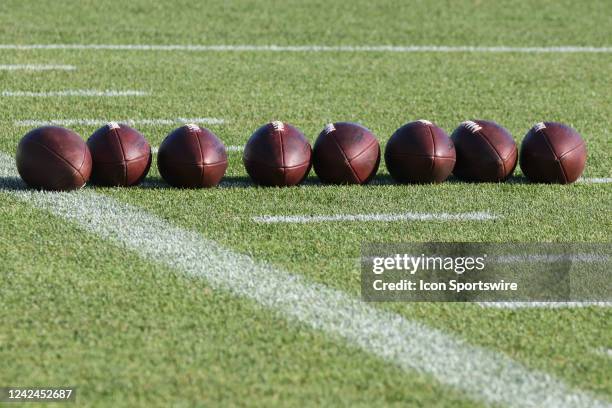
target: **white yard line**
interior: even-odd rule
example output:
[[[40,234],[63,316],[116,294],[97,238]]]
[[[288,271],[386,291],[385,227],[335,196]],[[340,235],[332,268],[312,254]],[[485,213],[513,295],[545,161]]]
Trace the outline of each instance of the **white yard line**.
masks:
[[[587,301],[579,302],[575,301],[573,302],[479,302],[479,305],[490,308],[509,309],[539,308],[547,308],[551,309],[568,308],[598,307],[612,307],[612,302],[593,302]]]
[[[136,96],[146,96],[150,94],[149,92],[136,90],[98,90],[76,89],[74,90],[51,91],[43,92],[19,91],[14,91],[4,90],[0,95],[4,97],[113,97]]]
[[[347,214],[325,215],[310,215],[276,216],[270,215],[256,216],[251,219],[258,223],[311,223],[334,222],[349,222],[353,221],[364,222],[382,222],[405,221],[485,221],[498,219],[498,216],[485,212],[472,212],[470,213],[412,213],[390,214]]]
[[[601,184],[608,183],[612,183],[612,178],[582,178],[577,181],[581,183]]]
[[[563,261],[569,261],[577,263],[592,263],[607,262],[610,256],[590,253],[576,253],[574,254],[527,254],[507,255],[503,255],[495,257],[494,260],[499,263],[508,264],[512,264],[521,262],[526,263],[553,263]]]
[[[410,45],[404,46],[382,45],[339,45],[335,46],[323,45],[196,45],[176,44],[172,45],[152,44],[0,44],[0,49],[11,50],[102,50],[147,51],[180,51],[203,52],[214,51],[229,52],[394,52],[398,53],[431,52],[449,53],[460,52],[495,53],[612,53],[612,47],[576,46],[551,46],[547,47],[539,46],[526,47],[508,46],[454,46],[432,45]]]
[[[163,264],[191,276],[203,278],[213,287],[256,302],[287,318],[321,331],[334,338],[339,338],[407,371],[428,375],[442,384],[462,391],[466,397],[492,404],[499,404],[514,407],[609,407],[609,403],[589,393],[573,388],[548,374],[528,368],[501,353],[468,344],[464,339],[371,305],[343,292],[275,268],[268,264],[256,261],[248,256],[229,250],[193,231],[182,229],[139,208],[125,204],[87,189],[69,193],[49,193],[25,190],[18,179],[13,157],[0,153],[0,181],[3,192],[27,204],[46,211],[78,225],[83,229],[104,239],[108,239],[152,262]]]
[[[150,125],[154,126],[159,125],[169,125],[191,123],[197,123],[215,125],[221,125],[226,123],[225,119],[215,118],[176,118],[174,119],[137,119],[115,120],[116,122],[123,123],[130,125]],[[20,127],[28,127],[52,125],[61,126],[73,126],[77,125],[88,126],[94,126],[101,125],[108,123],[109,119],[53,119],[51,120],[25,120],[15,121],[13,125]]]
[[[76,70],[76,67],[72,65],[64,65],[42,64],[2,64],[0,67],[0,71],[39,71],[58,70],[62,70],[69,71]]]

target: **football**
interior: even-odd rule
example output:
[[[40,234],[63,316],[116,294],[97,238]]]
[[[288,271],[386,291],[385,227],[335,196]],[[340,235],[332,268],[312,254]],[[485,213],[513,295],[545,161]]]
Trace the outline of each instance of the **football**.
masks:
[[[526,135],[521,145],[520,154],[520,167],[525,176],[532,182],[569,184],[577,180],[584,170],[587,158],[587,152],[585,143],[579,133],[572,128],[563,124],[554,122],[541,122],[532,127]]]
[[[188,124],[176,129],[167,136],[159,147],[157,161],[159,171],[163,179],[169,184],[175,187],[190,188],[212,187],[217,185],[224,175],[228,165],[227,155],[225,146],[215,134],[209,130],[194,124]]]
[[[440,183],[447,179],[453,170],[456,159],[454,144],[444,130],[427,120],[419,120],[407,124],[396,130],[387,143],[385,150],[385,163],[392,178],[401,183]]]
[[[516,144],[510,133],[504,128],[492,121],[478,120],[472,120],[464,122],[457,127],[451,136],[456,152],[456,161],[453,174],[461,180],[473,182],[499,182],[507,180],[513,173],[517,163],[518,152]]]
[[[317,138],[313,150],[313,169],[322,182],[337,184],[363,184],[369,182],[376,174],[380,161],[380,147],[376,138],[370,130],[359,124],[347,122],[337,122],[326,126]]]
[[[258,128],[249,139],[244,149],[243,160],[247,173],[255,183],[265,186],[290,186],[300,184],[307,176],[310,169],[312,152],[311,147],[301,131],[289,124],[278,121],[274,121]]]
[[[92,183],[103,186],[131,186],[139,184],[148,173],[151,163],[151,149],[149,144],[143,136],[136,130],[124,124],[119,124],[115,122],[110,122],[94,132],[87,141],[91,154],[93,165],[91,177]]]
[[[38,189],[61,191],[74,190],[83,187],[89,179],[92,167],[92,161],[89,149],[81,137],[76,133],[68,129],[52,126],[46,126],[32,130],[23,137],[17,147],[16,162],[18,171],[22,179],[28,186]]]

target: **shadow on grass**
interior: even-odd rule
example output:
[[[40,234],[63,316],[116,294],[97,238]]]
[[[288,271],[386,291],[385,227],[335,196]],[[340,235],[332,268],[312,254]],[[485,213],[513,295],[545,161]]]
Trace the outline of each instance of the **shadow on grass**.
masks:
[[[0,190],[11,191],[20,191],[27,190],[30,188],[18,177],[0,177]]]
[[[233,176],[229,177],[224,177],[216,188],[244,188],[257,187],[248,177],[244,176]],[[139,186],[135,186],[135,188],[150,189],[177,189],[177,187],[174,187],[167,183],[159,176],[154,176],[152,177],[147,177]]]
[[[215,188],[279,188],[277,187],[270,187],[260,186],[252,182],[250,178],[246,176],[229,176],[223,178],[219,185]],[[18,191],[29,190],[29,187],[18,177],[0,177],[0,190],[11,191]],[[176,189],[157,176],[152,176],[146,178],[141,184],[130,188],[137,189]],[[380,175],[371,181],[368,185],[374,186],[385,185],[402,185],[394,180],[388,175]],[[310,186],[326,186],[316,176],[312,175],[307,178],[301,185]],[[521,175],[512,177],[504,183],[513,184],[530,184],[527,178]],[[478,183],[471,183],[460,180],[455,177],[451,177],[443,183],[458,184],[480,184]],[[489,184],[504,184],[502,183],[486,183]],[[93,186],[89,183],[87,187]],[[123,187],[114,187],[118,189]]]
[[[255,183],[247,176],[225,176],[216,188],[226,189],[227,188],[252,188],[271,189],[278,188],[280,187],[268,186],[262,186]],[[146,189],[173,189],[175,188],[165,182],[162,177],[157,176],[153,177],[149,177],[143,181],[143,183],[138,187]],[[301,185],[311,186],[321,186],[323,185],[317,177],[313,176],[309,176]]]
[[[470,182],[462,180],[454,176],[451,176],[441,184],[459,184],[464,185],[487,184],[497,184],[501,185],[506,184],[526,184],[530,183],[525,177],[521,175],[522,176],[514,176],[506,181],[497,183],[493,182],[488,182],[484,183],[480,182]],[[372,185],[420,185],[424,186],[431,185],[436,185],[431,183],[425,183],[421,184],[415,183],[400,183],[396,181],[389,175],[381,175],[374,177],[376,178],[369,183]]]

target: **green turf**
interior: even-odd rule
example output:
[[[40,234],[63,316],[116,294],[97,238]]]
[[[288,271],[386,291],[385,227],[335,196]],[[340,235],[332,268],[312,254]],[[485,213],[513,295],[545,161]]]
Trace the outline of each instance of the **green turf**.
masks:
[[[254,305],[207,289],[205,282],[187,280],[127,253],[0,194],[1,318],[8,323],[0,332],[0,383],[39,384],[67,381],[82,385],[82,404],[115,405],[120,399],[130,405],[164,404],[299,405],[304,401],[322,405],[471,404],[468,399],[415,374],[407,374],[325,336],[288,323]],[[285,120],[301,128],[312,142],[327,121],[356,120],[373,129],[383,144],[399,125],[418,118],[431,119],[449,132],[466,118],[494,119],[509,129],[518,142],[535,122],[554,119],[574,126],[586,139],[589,155],[585,177],[612,177],[612,139],[609,115],[612,110],[612,54],[342,53],[268,53],[0,50],[0,64],[37,63],[74,64],[76,72],[0,72],[0,90],[45,91],[68,89],[146,90],[151,96],[123,98],[0,98],[0,150],[11,154],[27,127],[14,127],[15,120],[222,117],[228,123],[209,127],[228,145],[242,145],[254,129],[272,119]],[[305,187],[282,189],[255,188],[251,185],[207,190],[177,190],[165,188],[154,165],[146,187],[95,190],[142,208],[236,250],[321,283],[359,295],[358,259],[361,242],[446,241],[612,242],[612,188],[611,184],[559,186],[528,185],[518,170],[511,184],[464,184],[453,180],[438,186],[393,186],[382,164],[376,186],[321,186],[312,173]],[[420,45],[610,46],[612,15],[608,2],[433,2],[331,2],[203,3],[183,1],[160,6],[144,2],[27,2],[10,0],[0,3],[0,43],[233,44]],[[545,371],[601,398],[612,399],[612,361],[601,349],[611,349],[611,309],[531,310],[491,310],[472,305],[375,304],[461,336],[466,341],[506,353],[527,366]],[[252,223],[252,215],[368,213],[406,213],[488,211],[501,217],[498,221],[446,223],[430,222],[287,224],[263,225]],[[231,153],[226,181],[248,182],[238,151]],[[157,146],[173,126],[146,126],[139,129]],[[86,138],[96,127],[75,126]]]
[[[348,3],[342,2],[283,0],[260,2],[252,0],[199,2],[188,0],[154,3],[144,0],[121,2],[110,0],[63,1],[5,0],[0,6],[0,33],[4,41],[11,40],[24,43],[73,42],[119,43],[128,40],[132,43],[287,44],[375,44],[532,45],[566,45],[609,46],[611,18],[609,1],[601,0],[584,2],[547,0],[536,3],[526,0],[503,1],[499,2],[473,0],[451,1],[376,1],[358,0]]]
[[[121,250],[75,228],[3,195],[0,199],[0,249],[3,259],[0,287],[2,330],[0,334],[0,384],[16,386],[76,385],[79,406],[165,406],[222,405],[301,406],[302,400],[319,405],[413,405],[473,406],[465,397],[435,385],[427,377],[405,374],[395,367],[317,333],[289,323],[255,305],[212,290],[201,280],[187,279]],[[24,219],[31,220],[31,228],[17,235],[13,234]]]

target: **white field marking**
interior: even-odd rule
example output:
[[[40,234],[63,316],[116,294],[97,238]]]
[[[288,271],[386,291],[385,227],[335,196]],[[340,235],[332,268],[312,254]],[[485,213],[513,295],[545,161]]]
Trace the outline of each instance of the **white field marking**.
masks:
[[[215,118],[177,118],[175,119],[136,119],[118,120],[117,122],[129,125],[150,125],[152,126],[163,125],[184,124],[189,122],[216,125],[221,125],[226,123],[225,119]],[[27,127],[53,125],[60,126],[73,126],[77,125],[90,126],[103,125],[109,121],[105,119],[53,119],[48,121],[38,120],[27,120],[15,121],[13,125],[20,127]]]
[[[4,64],[0,66],[0,71],[38,71],[59,70],[63,70],[67,71],[76,70],[76,67],[72,65],[64,65],[42,64]]]
[[[507,264],[512,264],[521,262],[530,263],[540,262],[541,263],[550,263],[562,261],[566,261],[585,263],[590,263],[605,262],[609,261],[609,257],[605,255],[601,255],[589,253],[578,253],[574,254],[559,254],[561,255],[553,254],[526,254],[508,255],[498,256],[494,258],[498,263]]]
[[[352,221],[367,222],[418,221],[485,221],[498,219],[498,216],[485,212],[473,212],[471,213],[413,213],[391,214],[348,214],[326,215],[310,215],[278,216],[266,215],[253,217],[252,220],[258,223],[311,223]]]
[[[146,96],[150,94],[150,92],[134,90],[126,90],[122,91],[116,90],[97,90],[78,89],[74,90],[53,91],[43,92],[17,91],[12,91],[4,90],[0,95],[4,97],[113,97],[136,96]]]
[[[359,46],[341,45],[335,46],[313,45],[194,45],[176,44],[172,45],[150,44],[0,44],[0,49],[13,50],[106,50],[129,51],[178,51],[207,52],[211,51],[232,52],[394,52],[398,53],[431,52],[449,53],[458,52],[493,53],[612,53],[612,47],[574,46],[529,47],[507,46],[453,46],[419,45],[398,46],[388,45],[365,45]]]
[[[577,181],[581,183],[599,184],[612,183],[612,178],[582,178]]]
[[[226,151],[233,152],[237,151],[241,151],[243,150],[243,146],[237,146],[229,145],[231,146],[226,146]],[[159,149],[159,147],[157,146],[153,146],[151,147],[151,151],[153,154],[157,154]]]
[[[300,322],[333,338],[337,337],[409,372],[417,372],[431,377],[442,384],[462,391],[467,398],[513,407],[609,407],[611,403],[597,399],[594,395],[574,388],[546,373],[529,369],[502,353],[469,344],[463,339],[392,312],[375,307],[343,292],[275,268],[270,264],[256,261],[249,256],[231,251],[193,231],[182,229],[139,208],[125,204],[87,189],[75,192],[41,192],[24,189],[23,183],[18,179],[13,157],[0,152],[0,190],[28,204],[78,225],[84,230],[115,243],[151,262],[166,265],[187,275],[205,279],[210,286],[256,302],[291,320]]]
[[[580,301],[556,302],[532,302],[523,301],[519,302],[479,302],[478,304],[483,307],[505,309],[541,308],[555,309],[564,308],[602,307],[612,307],[612,302]]]
[[[612,358],[612,349],[608,348],[602,348],[598,350],[599,354],[602,354]]]

